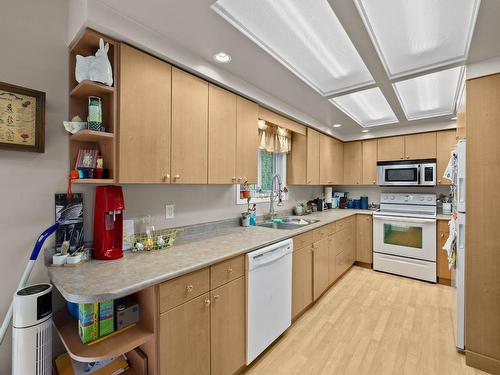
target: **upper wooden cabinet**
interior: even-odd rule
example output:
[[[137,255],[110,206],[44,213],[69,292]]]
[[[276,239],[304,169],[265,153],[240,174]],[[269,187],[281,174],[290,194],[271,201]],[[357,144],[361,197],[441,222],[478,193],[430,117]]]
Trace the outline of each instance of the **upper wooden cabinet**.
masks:
[[[466,113],[464,112],[458,112],[457,114],[456,127],[457,127],[456,132],[457,139],[466,139]]]
[[[436,132],[426,133],[414,134],[405,136],[405,159],[436,159]]]
[[[305,185],[307,182],[307,167],[309,160],[307,157],[307,151],[308,137],[297,133],[292,133],[292,150],[288,153],[287,158],[287,183],[290,185]],[[319,168],[319,162],[318,165]]]
[[[120,120],[118,136],[119,150],[119,183],[170,183],[171,105],[171,65],[122,43],[120,50],[120,94],[119,98]]]
[[[324,185],[337,184],[343,184],[343,162],[344,158],[343,151],[343,143],[333,138],[326,135],[320,135],[320,158],[319,162],[320,168],[320,184]]]
[[[378,148],[377,152],[378,156],[378,161],[391,161],[402,160],[425,159],[432,159],[436,158],[436,132],[431,132],[429,133],[424,133],[401,136],[382,138],[378,139]]]
[[[344,168],[344,154],[343,150],[344,146],[343,142],[333,138],[331,138],[333,152],[332,169],[333,167],[332,177],[333,183],[338,184],[343,184]]]
[[[344,162],[343,173],[343,184],[350,185],[362,184],[362,169],[363,165],[362,142],[360,141],[355,141],[353,142],[344,143],[343,148],[343,158]]]
[[[208,82],[174,67],[172,71],[172,148],[171,183],[192,184],[207,184],[208,158],[208,107],[209,95]]]
[[[306,176],[306,183],[309,185],[318,185],[320,182],[320,138],[321,134],[317,131],[316,131],[308,127],[307,132],[307,137]],[[294,147],[292,141],[292,149]]]
[[[452,182],[450,180],[443,178],[443,176],[451,155],[451,151],[456,148],[456,131],[453,129],[449,130],[437,132],[437,137],[436,141],[437,149],[437,183],[440,185],[448,185]]]
[[[405,136],[397,136],[393,137],[381,138],[377,140],[378,144],[377,149],[378,161],[389,161],[400,160],[404,159],[405,153]]]
[[[236,126],[236,172],[237,182],[241,182],[245,180],[252,184],[257,184],[258,160],[257,153],[259,144],[258,129],[258,105],[244,98],[237,96],[236,101],[236,113],[237,117]]]
[[[237,96],[231,92],[210,84],[209,87],[209,96],[208,111],[209,115],[208,126],[208,184],[231,184],[236,183],[236,152]]]
[[[362,184],[367,185],[375,185],[377,182],[377,139],[362,141],[362,160],[363,158],[362,167]]]

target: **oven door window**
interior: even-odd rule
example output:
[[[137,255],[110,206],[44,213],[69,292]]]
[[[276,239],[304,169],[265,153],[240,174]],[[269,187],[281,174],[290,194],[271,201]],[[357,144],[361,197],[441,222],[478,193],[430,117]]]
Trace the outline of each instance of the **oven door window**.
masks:
[[[384,242],[385,244],[422,249],[423,247],[423,229],[422,227],[405,224],[384,223]]]
[[[389,168],[385,169],[385,182],[400,183],[418,183],[418,167],[409,167],[407,168]]]

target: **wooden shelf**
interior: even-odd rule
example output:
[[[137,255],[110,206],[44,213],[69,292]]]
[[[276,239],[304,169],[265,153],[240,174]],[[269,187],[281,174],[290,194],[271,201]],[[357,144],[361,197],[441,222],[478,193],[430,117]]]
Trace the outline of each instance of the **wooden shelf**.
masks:
[[[77,321],[72,318],[64,307],[53,315],[53,323],[63,344],[71,358],[78,361],[85,362],[90,362],[102,360],[120,355],[128,352],[139,346],[144,344],[154,338],[154,333],[143,327],[140,322],[136,325],[104,340],[91,345],[82,343],[78,333],[78,326]]]
[[[114,179],[95,179],[87,178],[85,179],[76,179],[72,180],[72,183],[79,184],[113,184],[115,183]]]
[[[87,129],[83,129],[76,133],[71,135],[70,138],[71,140],[96,142],[102,140],[110,140],[114,138],[114,133],[98,131],[89,130]]]
[[[110,95],[114,93],[115,89],[112,87],[93,81],[85,80],[80,83],[70,91],[70,97],[87,98],[90,96],[95,96]]]

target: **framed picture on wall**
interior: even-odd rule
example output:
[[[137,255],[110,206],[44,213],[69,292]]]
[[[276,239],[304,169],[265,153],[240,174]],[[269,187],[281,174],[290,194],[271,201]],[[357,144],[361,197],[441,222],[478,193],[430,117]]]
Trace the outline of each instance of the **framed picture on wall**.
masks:
[[[37,152],[44,153],[45,119],[45,93],[38,91],[9,84],[0,82],[0,149]]]

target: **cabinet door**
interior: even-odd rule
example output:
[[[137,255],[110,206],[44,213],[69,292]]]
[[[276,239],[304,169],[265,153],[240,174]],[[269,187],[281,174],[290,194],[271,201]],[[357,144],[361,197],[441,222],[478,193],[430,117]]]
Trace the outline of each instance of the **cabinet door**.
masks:
[[[447,220],[438,220],[437,225],[437,275],[439,279],[445,279],[445,283],[451,283],[451,272],[448,266],[448,258],[446,250],[442,249],[449,235],[449,228]]]
[[[329,251],[328,260],[328,283],[331,284],[336,280],[336,269],[335,265],[336,255],[337,235],[338,234],[334,233],[329,236],[328,241],[328,247]]]
[[[343,184],[350,185],[354,185],[361,184],[362,180],[362,162],[363,158],[362,153],[362,141],[355,141],[351,142],[344,143],[343,148],[343,159],[344,163],[343,172]]]
[[[378,142],[377,149],[378,161],[389,161],[400,160],[404,159],[405,153],[405,136],[397,136],[393,137],[381,138],[376,141]]]
[[[327,288],[329,284],[329,256],[328,237],[327,237],[313,244],[313,290],[314,302],[318,299]]]
[[[333,183],[332,174],[333,176],[333,143],[331,142],[331,138],[325,135],[321,134],[320,137],[319,157],[320,173],[319,175],[320,177],[319,181],[321,185],[327,185]]]
[[[292,133],[292,144],[293,146],[291,152],[288,153],[287,158],[287,183],[290,185],[305,185],[307,182],[307,166],[308,162],[307,155],[307,136],[302,135],[297,133]]]
[[[437,158],[437,183],[440,185],[450,185],[451,181],[442,177],[449,161],[451,155],[451,151],[456,148],[456,131],[453,129],[449,130],[437,132],[436,138]]]
[[[416,134],[405,136],[405,158],[410,160],[415,159],[425,159],[436,158],[436,132]]]
[[[369,264],[372,264],[372,248],[373,244],[372,235],[373,230],[372,217],[369,215],[360,215],[358,214],[356,218],[356,261]]]
[[[303,310],[313,302],[313,261],[312,244],[297,250],[294,249],[292,263],[292,320],[296,318]]]
[[[245,365],[246,355],[245,349],[246,345],[245,324],[246,311],[245,306],[245,278],[241,277],[212,291],[211,296],[212,305],[211,312],[211,374],[230,375],[236,373],[236,371]]]
[[[457,139],[466,139],[466,113],[464,112],[458,112],[457,114],[456,127],[456,133]]]
[[[258,133],[258,105],[248,100],[238,96],[236,101],[237,105],[237,126],[236,159],[236,177],[249,182],[247,183],[257,184],[258,162],[257,154],[259,142]]]
[[[320,185],[320,140],[321,134],[313,129],[307,128],[307,138],[306,175],[307,184],[314,185]]]
[[[209,112],[208,133],[208,184],[233,184],[237,182],[236,177],[236,113],[237,109],[236,102],[236,95],[226,90],[210,84],[209,87],[209,104],[208,108]]]
[[[171,100],[171,65],[122,43],[120,50],[120,128],[118,133],[119,139],[119,182],[124,183],[170,183]]]
[[[362,156],[363,160],[362,165],[362,185],[377,185],[377,139],[372,140],[362,141]]]
[[[191,375],[199,375],[210,374],[210,303],[209,294],[207,293],[164,313],[160,315],[160,337],[159,339],[160,375],[174,375],[178,374]]]
[[[208,86],[207,82],[177,68],[172,68],[172,158],[171,169],[172,173],[171,182],[182,184],[207,184],[208,156]]]

